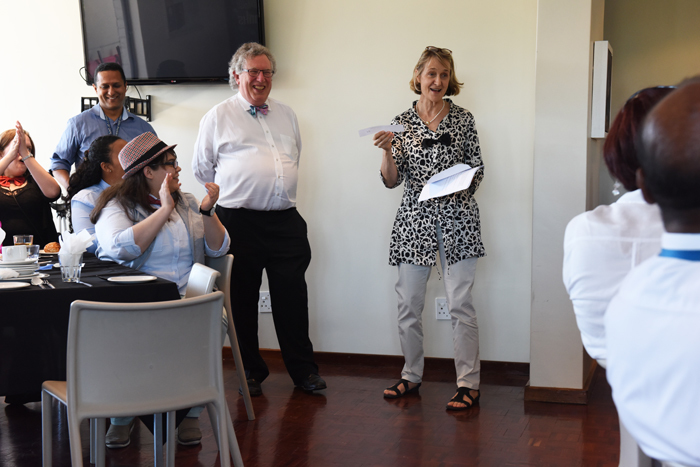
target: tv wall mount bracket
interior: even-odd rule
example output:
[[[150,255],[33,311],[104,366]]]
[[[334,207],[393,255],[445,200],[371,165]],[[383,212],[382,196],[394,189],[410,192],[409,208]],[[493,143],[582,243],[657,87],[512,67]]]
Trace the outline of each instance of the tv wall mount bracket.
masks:
[[[147,95],[145,99],[141,99],[127,96],[125,99],[125,105],[128,111],[139,116],[145,117],[146,121],[151,122],[152,120],[151,101],[152,95]],[[98,97],[81,97],[81,112],[90,109],[99,102]]]

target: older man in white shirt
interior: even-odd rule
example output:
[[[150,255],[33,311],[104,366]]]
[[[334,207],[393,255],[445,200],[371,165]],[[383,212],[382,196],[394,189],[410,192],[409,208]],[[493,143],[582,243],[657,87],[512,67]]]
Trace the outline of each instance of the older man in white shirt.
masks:
[[[215,182],[221,189],[216,212],[231,236],[231,252],[234,256],[231,283],[232,311],[251,396],[262,395],[261,383],[270,373],[259,352],[258,335],[258,302],[263,268],[267,273],[276,332],[285,365],[295,385],[307,391],[326,389],[326,383],[319,375],[308,333],[308,293],[304,275],[311,258],[306,223],[296,209],[296,193],[301,141],[297,119],[291,108],[269,97],[275,68],[275,59],[266,47],[255,43],[246,43],[239,48],[229,63],[231,88],[240,90],[237,94],[214,107],[203,117],[195,146],[192,166],[196,179],[202,183]]]

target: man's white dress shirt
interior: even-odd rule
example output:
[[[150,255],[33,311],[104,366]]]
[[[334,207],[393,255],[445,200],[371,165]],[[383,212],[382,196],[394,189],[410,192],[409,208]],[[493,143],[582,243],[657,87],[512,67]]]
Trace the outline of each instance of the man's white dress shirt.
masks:
[[[267,116],[259,112],[253,117],[248,111],[251,105],[238,93],[210,110],[201,120],[199,132],[195,145],[192,164],[193,173],[200,183],[215,182],[220,188],[219,205],[226,208],[243,208],[262,211],[287,209],[296,206],[296,198],[299,158],[301,150],[301,139],[296,116],[291,108],[269,97],[267,103],[269,110]]]
[[[613,391],[613,398],[621,420],[646,454],[661,461],[671,461],[690,466],[700,466],[700,262],[674,258],[655,256],[637,267],[626,277],[607,310],[605,318],[607,337],[607,377]],[[665,234],[662,238],[662,248],[678,250],[700,250],[700,234]]]
[[[659,253],[663,226],[659,208],[644,201],[640,189],[625,194],[616,202],[579,215],[572,219],[565,230],[564,245],[563,280],[572,302],[584,346],[591,357],[598,360],[605,359],[605,332],[603,321],[606,308],[623,280],[630,270],[646,259]]]

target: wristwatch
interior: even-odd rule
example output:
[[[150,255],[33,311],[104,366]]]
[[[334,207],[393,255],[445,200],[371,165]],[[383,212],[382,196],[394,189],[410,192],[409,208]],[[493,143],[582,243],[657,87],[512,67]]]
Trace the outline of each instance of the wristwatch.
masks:
[[[22,158],[21,159],[22,162],[25,162],[27,159],[35,157],[32,153],[29,153],[28,155]]]
[[[211,210],[206,211],[202,209],[201,205],[200,204],[199,211],[203,216],[211,217],[215,211],[215,207],[212,207]]]

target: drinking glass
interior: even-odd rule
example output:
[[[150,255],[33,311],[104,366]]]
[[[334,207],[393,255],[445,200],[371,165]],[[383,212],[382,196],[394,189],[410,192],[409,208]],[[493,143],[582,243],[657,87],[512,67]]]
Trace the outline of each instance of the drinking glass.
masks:
[[[14,241],[14,245],[32,245],[33,241],[33,235],[24,234],[22,235],[14,235],[13,237]]]
[[[37,260],[39,257],[40,246],[38,245],[28,245],[26,246],[27,250],[27,258]]]
[[[75,282],[80,281],[82,265],[82,253],[80,254],[59,254],[59,258],[62,280],[64,282]]]

